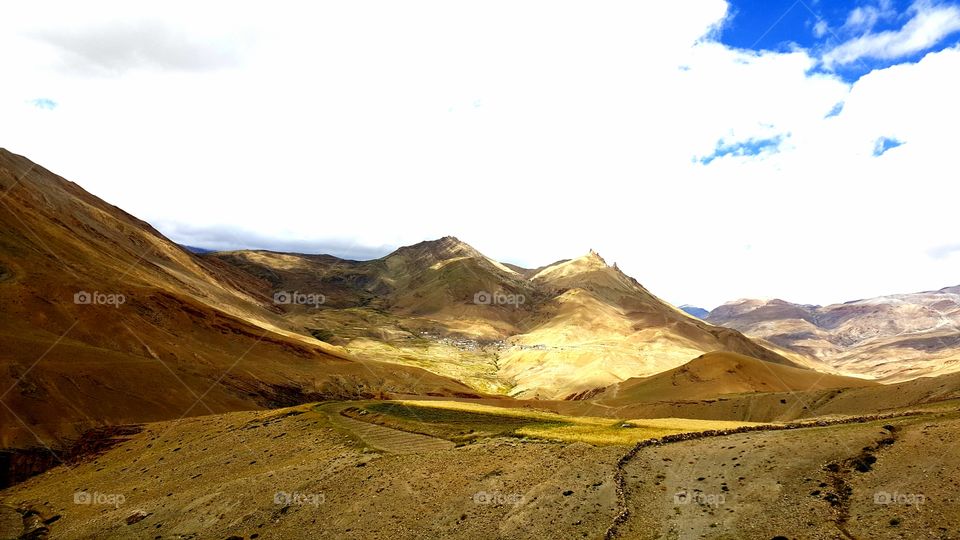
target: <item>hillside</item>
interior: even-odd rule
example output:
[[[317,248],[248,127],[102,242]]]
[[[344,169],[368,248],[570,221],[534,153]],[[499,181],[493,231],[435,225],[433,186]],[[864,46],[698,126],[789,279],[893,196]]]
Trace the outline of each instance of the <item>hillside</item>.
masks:
[[[450,395],[475,392],[462,384],[421,370],[353,359],[342,349],[290,329],[262,290],[261,280],[215,259],[198,257],[165,238],[152,227],[22,157],[0,149],[0,314],[0,381],[3,406],[0,410],[0,448],[20,448],[43,443],[61,445],[89,428],[106,424],[174,419],[182,416],[277,406],[325,397],[368,397],[383,393],[414,394],[429,392]]]
[[[596,396],[595,401],[610,405],[627,405],[643,402],[688,400],[704,400],[730,394],[772,393],[783,392],[806,392],[834,388],[853,388],[877,386],[876,382],[824,373],[767,362],[739,354],[715,352],[703,355],[677,368],[645,378],[633,378],[613,386]]]

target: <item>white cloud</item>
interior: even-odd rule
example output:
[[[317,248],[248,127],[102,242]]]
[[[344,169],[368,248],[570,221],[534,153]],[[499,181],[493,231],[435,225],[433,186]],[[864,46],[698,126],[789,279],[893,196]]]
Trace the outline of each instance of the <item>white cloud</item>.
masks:
[[[813,29],[813,33],[815,37],[819,38],[824,36],[829,30],[829,26],[826,21],[821,19],[814,24]]]
[[[21,33],[0,34],[0,59],[6,70],[0,90],[0,145],[24,154],[185,242],[270,243],[277,247],[318,246],[359,253],[454,234],[495,258],[536,266],[596,249],[667,300],[711,306],[732,298],[754,296],[823,303],[890,292],[940,288],[960,281],[960,257],[930,258],[928,249],[958,243],[951,201],[960,200],[960,187],[951,176],[960,54],[956,48],[928,55],[920,62],[876,71],[853,84],[811,70],[820,60],[801,50],[787,53],[734,51],[711,38],[728,13],[726,2],[706,0],[650,6],[625,1],[591,5],[569,2],[492,2],[470,5],[453,2],[283,3],[269,11],[206,3],[198,14],[180,5],[150,14],[119,6],[115,21],[148,20],[242,56],[242,62],[226,69],[186,70],[175,64],[148,61],[105,78],[63,69],[64,49],[36,39],[37,32],[67,26],[76,33],[99,27],[100,20],[72,21],[52,4],[4,14]],[[752,156],[725,155],[705,164],[694,161],[723,145],[779,139],[778,152]],[[906,144],[874,158],[878,137],[893,138]],[[40,95],[60,104],[50,112],[29,104]],[[841,113],[826,117],[842,101]]]
[[[892,0],[882,0],[875,5],[866,5],[857,7],[850,12],[843,26],[843,30],[857,32],[867,31],[872,30],[877,23],[882,20],[895,18],[897,13],[892,4]]]
[[[901,29],[874,33],[870,32],[842,43],[823,55],[823,62],[828,68],[852,63],[862,59],[892,60],[915,54],[929,49],[951,34],[960,30],[960,8],[952,5],[935,5],[923,0],[917,2],[911,7],[912,17]],[[856,29],[872,29],[880,15],[876,8],[856,8],[847,20],[847,26]]]
[[[63,56],[63,68],[84,74],[105,75],[117,75],[131,69],[146,68],[193,71],[201,71],[239,66],[245,47],[237,47],[244,41],[242,36],[236,39],[219,41],[208,36],[195,36],[157,20],[134,20],[100,24],[76,30],[67,28],[39,33],[34,37],[59,49]]]

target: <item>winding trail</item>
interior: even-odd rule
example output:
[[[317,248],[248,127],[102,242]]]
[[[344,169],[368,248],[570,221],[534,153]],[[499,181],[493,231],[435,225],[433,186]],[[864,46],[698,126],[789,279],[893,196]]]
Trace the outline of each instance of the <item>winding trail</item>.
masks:
[[[605,540],[611,540],[618,536],[620,527],[629,519],[630,511],[627,501],[626,480],[625,467],[643,448],[678,442],[750,432],[763,431],[774,431],[822,427],[846,424],[871,422],[896,418],[928,414],[928,411],[908,411],[904,412],[858,416],[829,420],[804,421],[779,424],[772,424],[756,426],[745,426],[731,429],[715,430],[668,435],[658,439],[649,439],[640,441],[618,460],[614,476],[615,488],[617,499],[617,512],[604,536]]]

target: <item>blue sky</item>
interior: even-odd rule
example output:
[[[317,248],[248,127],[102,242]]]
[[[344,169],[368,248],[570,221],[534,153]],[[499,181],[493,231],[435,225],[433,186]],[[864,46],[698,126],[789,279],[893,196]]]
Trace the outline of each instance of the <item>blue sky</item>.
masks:
[[[724,23],[720,37],[721,42],[735,48],[775,51],[789,51],[799,47],[817,53],[823,53],[845,42],[865,36],[894,34],[904,28],[919,10],[955,7],[957,2],[917,2],[910,0],[844,0],[840,1],[814,0],[732,0],[731,15]],[[855,61],[828,69],[821,65],[818,70],[835,73],[850,82],[871,71],[904,62],[915,62],[927,53],[956,45],[960,40],[960,31],[951,31],[940,39],[933,38],[934,45],[892,58],[861,57]]]

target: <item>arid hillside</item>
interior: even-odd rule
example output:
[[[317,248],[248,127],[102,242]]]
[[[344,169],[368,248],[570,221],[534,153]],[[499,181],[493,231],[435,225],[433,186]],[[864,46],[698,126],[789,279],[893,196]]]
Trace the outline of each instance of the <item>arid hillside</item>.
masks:
[[[0,448],[19,448],[74,439],[88,428],[108,424],[174,419],[181,416],[277,406],[321,398],[370,397],[386,393],[451,395],[476,392],[459,383],[418,369],[351,358],[344,350],[288,329],[270,297],[259,295],[259,281],[215,259],[201,259],[172,243],[148,225],[22,157],[0,150],[0,391]]]
[[[809,417],[814,411],[781,397],[785,392],[820,398],[823,392],[869,390],[871,383],[807,369],[815,363],[792,351],[780,354],[732,329],[714,326],[665,303],[595,252],[531,270],[497,262],[452,236],[404,247],[378,260],[352,261],[329,256],[253,251],[195,254],[173,243],[150,226],[22,157],[0,150],[0,384],[0,461],[5,485],[79,456],[132,425],[333,400],[403,399],[464,400],[515,410],[536,407],[585,419],[554,426],[561,432],[589,430],[592,442],[611,436],[603,418],[675,417],[716,422],[748,422]],[[709,408],[710,399],[730,403]]]

